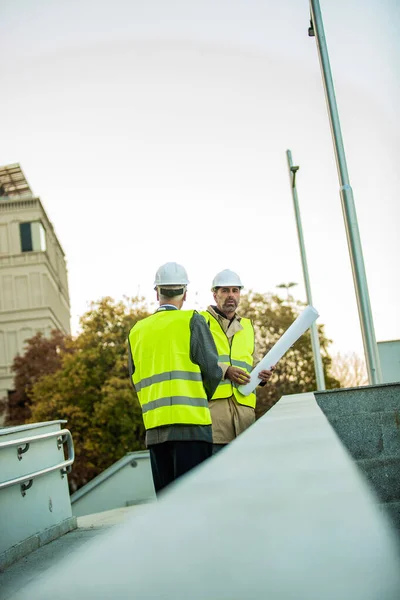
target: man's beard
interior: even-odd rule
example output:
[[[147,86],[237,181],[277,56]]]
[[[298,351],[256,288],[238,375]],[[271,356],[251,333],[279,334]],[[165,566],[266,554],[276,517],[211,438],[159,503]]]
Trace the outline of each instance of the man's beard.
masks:
[[[233,299],[229,301],[230,303],[227,302],[226,300],[223,306],[223,311],[226,312],[235,312],[239,303]]]

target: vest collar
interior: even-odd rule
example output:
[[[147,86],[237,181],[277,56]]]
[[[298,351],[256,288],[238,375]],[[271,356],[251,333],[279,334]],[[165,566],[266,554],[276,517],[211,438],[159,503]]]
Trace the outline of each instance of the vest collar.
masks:
[[[169,304],[163,304],[165,305],[161,305],[155,312],[161,312],[173,310],[179,310],[176,306]]]

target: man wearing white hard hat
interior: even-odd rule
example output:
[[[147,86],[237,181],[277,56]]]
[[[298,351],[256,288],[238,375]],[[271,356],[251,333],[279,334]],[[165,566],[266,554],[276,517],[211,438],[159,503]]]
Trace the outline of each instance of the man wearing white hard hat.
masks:
[[[256,395],[253,393],[247,396],[242,395],[237,388],[250,380],[249,374],[253,367],[253,361],[255,341],[253,325],[249,319],[239,316],[236,311],[240,301],[240,294],[243,286],[239,276],[228,268],[215,275],[212,284],[212,289],[215,305],[211,305],[202,314],[208,323],[217,348],[219,364],[223,372],[223,377],[214,394],[210,403],[210,409],[212,417],[214,453],[230,442],[251,425],[255,420]],[[265,385],[272,375],[272,370],[260,371],[260,385]]]
[[[136,323],[129,333],[129,373],[141,405],[146,433],[146,445],[149,449],[155,489],[157,493],[174,480],[212,455],[212,430],[209,403],[221,379],[222,371],[218,364],[218,356],[212,336],[204,318],[195,311],[180,310],[185,300],[188,277],[185,268],[173,261],[161,266],[157,271],[154,284],[160,306],[154,314]]]

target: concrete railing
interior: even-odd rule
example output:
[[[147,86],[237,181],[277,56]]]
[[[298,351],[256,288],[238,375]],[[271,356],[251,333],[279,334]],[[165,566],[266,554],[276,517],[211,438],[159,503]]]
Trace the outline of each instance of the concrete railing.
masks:
[[[71,495],[72,512],[77,517],[86,515],[148,502],[155,500],[155,493],[150,463],[149,451],[138,451],[127,454],[80,489]]]
[[[400,596],[400,559],[397,541],[389,522],[376,506],[376,497],[310,393],[284,398],[236,441],[178,481],[160,496],[157,503],[149,504],[127,521],[85,545],[36,582],[20,591],[12,600],[53,600],[56,592],[58,600],[68,600],[72,597],[99,600],[135,598],[165,600],[260,600],[266,598],[277,600],[398,600]]]
[[[72,516],[68,488],[67,475],[74,460],[74,451],[71,433],[66,429],[61,429],[61,425],[67,421],[55,421],[0,429],[0,567],[6,566],[43,544],[76,527],[76,518]],[[67,456],[64,455],[64,444],[67,444]]]

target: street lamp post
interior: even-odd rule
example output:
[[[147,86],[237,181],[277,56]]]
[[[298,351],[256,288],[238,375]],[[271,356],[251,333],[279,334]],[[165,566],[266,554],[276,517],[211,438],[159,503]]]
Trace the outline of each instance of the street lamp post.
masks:
[[[312,306],[312,301],[311,288],[308,270],[307,260],[300,213],[296,184],[296,174],[299,168],[293,165],[291,151],[287,150],[287,157],[292,194],[299,242],[304,281],[307,299],[308,304]],[[311,339],[317,386],[317,390],[326,390],[325,381],[318,332],[315,321],[311,326]]]
[[[340,193],[354,281],[368,375],[370,384],[378,384],[382,382],[379,357],[374,328],[362,250],[353,193],[350,184],[342,136],[335,94],[320,6],[319,0],[310,0],[311,22],[308,35],[316,37],[318,53],[319,57],[333,140],[340,187]]]

